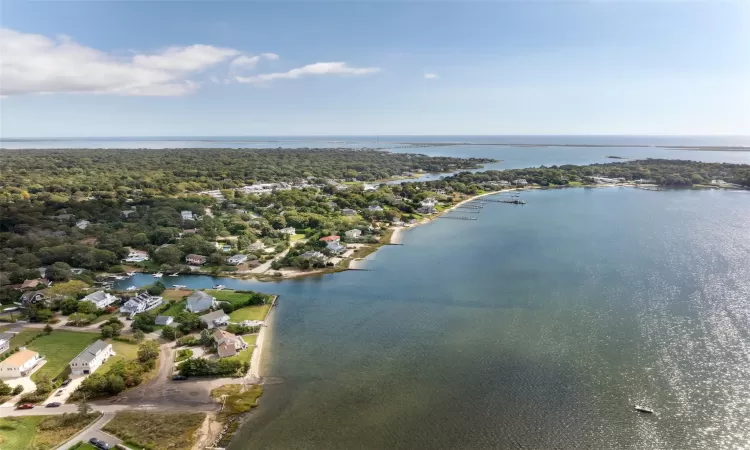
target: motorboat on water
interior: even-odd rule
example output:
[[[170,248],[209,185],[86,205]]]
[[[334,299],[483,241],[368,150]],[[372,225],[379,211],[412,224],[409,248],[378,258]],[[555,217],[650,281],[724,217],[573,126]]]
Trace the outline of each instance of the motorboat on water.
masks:
[[[634,409],[639,412],[649,414],[653,414],[654,412],[652,409],[645,407],[637,405],[634,405]]]
[[[213,289],[220,290],[224,289],[225,287],[224,285],[218,284],[220,285],[215,285],[214,284]]]
[[[181,289],[186,287],[186,285],[175,284],[171,286],[173,286],[173,288],[177,289]]]
[[[176,273],[169,274],[168,276],[172,277],[180,275],[179,274],[179,272],[174,272]]]
[[[135,291],[137,289],[136,286],[131,286],[127,288],[126,287],[126,291]]]
[[[114,276],[112,277],[116,280],[123,280],[127,277],[123,276]]]
[[[160,278],[163,277],[163,273],[159,272],[155,273],[152,276],[156,278]]]

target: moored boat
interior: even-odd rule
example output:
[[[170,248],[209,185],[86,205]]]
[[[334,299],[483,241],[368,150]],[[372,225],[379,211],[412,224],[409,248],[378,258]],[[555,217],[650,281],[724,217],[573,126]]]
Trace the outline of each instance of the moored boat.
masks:
[[[156,278],[161,278],[163,275],[163,273],[159,272],[155,273],[152,276]]]
[[[131,286],[127,288],[126,287],[126,291],[133,291],[137,289],[136,286]]]
[[[653,414],[654,412],[652,409],[645,407],[637,405],[634,405],[634,409],[639,412],[649,414]]]
[[[220,290],[224,289],[225,287],[224,285],[218,284],[220,285],[215,285],[214,284],[213,289]]]

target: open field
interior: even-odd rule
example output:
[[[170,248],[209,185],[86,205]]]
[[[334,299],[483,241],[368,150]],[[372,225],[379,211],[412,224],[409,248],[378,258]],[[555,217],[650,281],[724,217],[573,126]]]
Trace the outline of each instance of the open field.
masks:
[[[46,358],[47,363],[32,376],[33,380],[42,373],[48,374],[51,378],[55,378],[68,370],[68,365],[70,361],[89,345],[99,338],[99,334],[56,330],[50,334],[39,337],[30,344],[28,348],[37,352]]]
[[[262,305],[244,307],[231,312],[229,315],[231,321],[236,322],[247,320],[264,320],[267,314],[271,307],[271,303]]]
[[[136,359],[137,355],[138,344],[133,344],[111,340],[106,341],[111,343],[116,354],[108,359],[108,360],[97,369],[98,373],[105,373],[113,365],[118,361]]]
[[[206,290],[205,292],[210,295],[216,298],[217,301],[225,301],[231,303],[233,306],[238,305],[245,301],[249,298],[251,294],[244,292],[238,292],[230,290]]]
[[[25,329],[12,338],[9,343],[11,349],[17,347],[24,346],[26,341],[41,332],[43,331],[40,329],[25,328]]]
[[[77,433],[99,417],[99,413],[92,413],[86,416],[82,417],[77,414],[68,414],[48,416],[33,416],[0,418],[0,447],[4,450],[43,450],[55,448]]]
[[[296,234],[292,236],[291,235],[290,241],[293,242],[303,239],[306,236],[303,234]]]
[[[160,315],[169,316],[175,316],[181,312],[185,309],[186,301],[182,299],[181,301],[173,302],[168,309],[161,313]]]
[[[165,300],[170,301],[179,301],[183,299],[183,298],[189,295],[194,291],[187,289],[166,289],[161,295]]]
[[[127,446],[132,443],[137,447],[158,449],[185,450],[192,448],[195,434],[205,419],[205,413],[149,413],[141,411],[122,411],[117,413],[113,419],[104,426],[103,430],[116,436],[124,441]]]

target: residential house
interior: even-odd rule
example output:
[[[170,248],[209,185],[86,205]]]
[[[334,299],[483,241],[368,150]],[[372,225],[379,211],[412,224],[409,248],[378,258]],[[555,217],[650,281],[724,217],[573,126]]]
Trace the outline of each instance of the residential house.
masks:
[[[30,280],[24,280],[20,287],[21,290],[32,289],[38,289],[43,288],[48,286],[47,280],[43,279],[34,279]]]
[[[327,260],[326,256],[322,253],[318,251],[307,251],[299,256],[300,258],[307,259],[316,259]]]
[[[244,349],[248,346],[242,338],[241,336],[238,336],[223,330],[218,329],[214,331],[213,336],[217,344],[218,355],[221,358],[233,356]]]
[[[366,191],[364,192],[377,190],[377,185],[370,184],[366,183],[363,184],[363,190]]]
[[[437,204],[438,203],[436,199],[431,197],[425,199],[420,202],[421,207],[430,207],[434,208]]]
[[[510,182],[506,180],[501,180],[496,182],[496,184],[499,186],[510,186]]]
[[[181,210],[181,217],[183,221],[194,220],[196,219],[195,214],[191,211],[187,210],[183,210],[182,212]]]
[[[116,296],[114,296],[101,290],[90,294],[80,300],[83,301],[88,301],[94,303],[99,309],[104,308],[119,300]]]
[[[252,252],[255,251],[263,250],[265,248],[265,244],[261,241],[257,241],[247,246],[247,250]]]
[[[85,375],[94,373],[109,357],[115,354],[112,345],[101,340],[98,340],[85,349],[69,363],[72,375]]]
[[[197,313],[208,310],[216,306],[216,298],[202,291],[194,291],[191,295],[187,297],[186,310],[191,311],[189,312]]]
[[[202,265],[206,263],[207,261],[207,257],[202,255],[192,254],[188,254],[185,259],[188,265]]]
[[[129,251],[128,257],[123,260],[125,262],[141,262],[149,260],[149,256],[147,251],[138,250],[130,248]]]
[[[517,180],[513,180],[512,183],[513,184],[517,186],[524,186],[528,185],[528,184],[527,180],[523,179],[515,179]]]
[[[336,242],[340,241],[340,236],[336,235],[332,235],[324,237],[323,237],[319,239],[320,241],[328,243],[332,242]]]
[[[421,214],[434,214],[438,212],[436,208],[432,206],[421,206],[421,207],[417,209],[417,212]]]
[[[383,208],[379,205],[371,205],[367,208],[371,212],[378,212],[383,211]]]
[[[85,230],[90,224],[91,223],[87,220],[81,220],[77,222],[76,222],[75,226],[80,229]]]
[[[164,298],[157,296],[152,296],[145,291],[137,296],[130,299],[120,308],[120,312],[131,315],[135,315],[152,309],[162,304]]]
[[[166,316],[160,315],[155,318],[155,325],[162,326],[170,326],[174,323],[174,318],[171,316]]]
[[[230,265],[238,265],[243,263],[248,260],[248,256],[246,255],[241,254],[237,254],[232,256],[227,259],[227,263]]]
[[[333,253],[333,254],[337,254],[342,253],[346,251],[347,247],[337,240],[338,241],[332,241],[327,243],[327,249]]]
[[[32,304],[44,304],[47,300],[46,290],[40,290],[38,291],[32,291],[24,292],[20,298],[20,302],[25,305]]]
[[[16,378],[28,376],[37,364],[44,359],[38,353],[27,349],[23,348],[1,362],[0,363],[0,378]]]
[[[392,226],[400,227],[405,225],[405,223],[403,221],[399,220],[393,220],[391,223]]]
[[[10,338],[4,338],[0,337],[0,354],[1,354],[6,351],[10,348]]]
[[[283,234],[294,235],[296,234],[296,229],[293,227],[288,227],[284,228],[277,231]]]
[[[362,233],[361,230],[357,229],[353,229],[345,232],[345,235],[347,239],[356,239],[360,237]]]
[[[134,209],[130,209],[128,210],[122,210],[121,213],[122,216],[127,219],[131,215],[136,213],[137,211]]]
[[[196,234],[199,230],[200,229],[194,228],[190,229],[184,229],[181,234]]]
[[[229,316],[221,310],[218,310],[213,312],[200,316],[200,321],[209,329],[213,329],[220,326],[224,326],[228,324],[229,320]]]
[[[342,215],[347,216],[353,216],[357,214],[358,213],[354,210],[349,208],[343,208],[341,211]]]

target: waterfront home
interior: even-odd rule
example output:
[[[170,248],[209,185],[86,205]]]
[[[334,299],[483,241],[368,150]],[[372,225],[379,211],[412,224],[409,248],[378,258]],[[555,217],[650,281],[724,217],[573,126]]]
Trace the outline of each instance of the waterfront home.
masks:
[[[518,186],[524,186],[528,185],[528,184],[527,180],[523,179],[515,179],[517,180],[513,180],[512,184]]]
[[[213,336],[217,345],[217,352],[220,358],[233,356],[248,346],[242,338],[243,337],[238,336],[223,330],[218,329],[214,331]]]
[[[401,227],[399,226],[404,226],[405,224],[403,221],[399,220],[393,220],[391,223],[392,226]]]
[[[354,210],[349,208],[343,208],[341,211],[342,215],[347,216],[353,216],[357,214],[358,213]]]
[[[146,251],[138,250],[130,248],[129,250],[128,257],[123,260],[125,262],[141,262],[149,260],[148,252]]]
[[[213,329],[220,326],[224,326],[228,324],[229,320],[229,316],[221,310],[219,310],[203,315],[199,317],[200,321],[209,329]]]
[[[81,220],[77,222],[76,222],[75,226],[80,229],[85,230],[90,224],[91,223],[87,220]]]
[[[327,260],[326,256],[322,253],[318,251],[307,251],[299,256],[300,258],[307,259],[314,259]]]
[[[432,206],[423,206],[419,208],[418,207],[417,212],[421,214],[434,214],[438,212],[436,208]]]
[[[170,326],[174,323],[174,318],[171,316],[166,316],[160,315],[155,318],[155,325],[162,326]]]
[[[207,261],[207,257],[202,255],[192,254],[188,254],[185,259],[188,265],[202,265],[206,263]]]
[[[430,197],[421,201],[420,204],[422,207],[426,207],[428,208],[433,207],[433,208],[437,205],[438,201],[434,198]]]
[[[296,229],[293,227],[288,227],[278,230],[279,233],[290,235],[295,235],[296,233]]]
[[[257,241],[247,246],[247,250],[252,252],[255,251],[263,250],[265,248],[265,244],[261,241]]]
[[[80,301],[88,301],[94,303],[99,309],[104,308],[119,300],[116,296],[115,296],[100,290],[87,295]]]
[[[383,211],[383,208],[379,205],[371,205],[367,208],[371,212],[378,212]]]
[[[324,237],[323,237],[318,240],[324,242],[328,243],[332,242],[336,242],[340,241],[340,236],[336,235],[332,235]]]
[[[37,304],[42,304],[46,303],[47,299],[47,295],[46,290],[40,290],[38,291],[31,291],[25,292],[21,295],[20,299],[20,303],[24,305]]]
[[[248,257],[247,255],[239,254],[231,256],[227,259],[227,263],[230,265],[238,265],[243,263],[247,261]]]
[[[346,251],[347,247],[346,246],[341,244],[340,241],[337,240],[335,241],[328,242],[326,248],[334,254],[338,254],[343,252]]]
[[[182,212],[181,210],[181,217],[183,221],[191,220],[195,220],[196,219],[195,214],[191,211],[187,210],[183,210]]]
[[[357,229],[353,229],[345,232],[345,235],[347,239],[356,239],[360,237],[362,233],[361,230]]]
[[[135,315],[152,309],[158,306],[163,302],[163,298],[158,296],[152,296],[145,291],[137,296],[130,299],[120,308],[120,312],[131,315]]]
[[[0,378],[18,378],[28,376],[33,369],[44,359],[36,352],[22,347],[19,351],[11,355],[0,363]]]
[[[187,297],[186,310],[191,311],[189,312],[197,313],[208,310],[216,306],[216,298],[202,291],[194,291],[191,295]]]
[[[93,373],[111,356],[114,355],[112,345],[101,340],[98,340],[85,349],[69,363],[72,375],[85,375]]]
[[[10,338],[8,338],[0,337],[0,354],[1,354],[6,351],[10,348]]]

